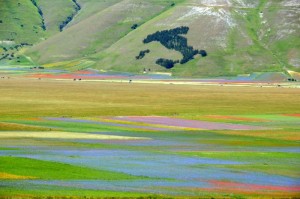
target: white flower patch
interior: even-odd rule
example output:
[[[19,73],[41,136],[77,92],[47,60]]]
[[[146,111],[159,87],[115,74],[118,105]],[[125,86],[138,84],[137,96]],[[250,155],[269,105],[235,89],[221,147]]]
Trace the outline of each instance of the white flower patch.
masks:
[[[201,3],[202,4],[206,6],[230,6],[232,5],[230,0],[202,0]]]
[[[0,45],[14,45],[15,43],[15,41],[6,40],[2,40],[1,42],[0,40]]]
[[[300,67],[300,59],[298,58],[293,58],[295,59],[290,59],[289,64],[296,67]]]
[[[211,16],[216,18],[218,22],[222,21],[226,23],[229,27],[233,27],[237,25],[236,24],[234,21],[233,17],[232,17],[230,12],[225,10],[224,8],[218,8],[204,7],[190,6],[190,8],[188,12],[178,19],[179,21],[182,20],[194,18],[200,18],[203,16]]]
[[[258,4],[257,2],[259,1],[250,0],[252,1],[247,0],[249,1],[241,0],[232,0],[235,6],[242,8],[253,8],[257,6]]]
[[[285,6],[300,6],[300,1],[298,0],[286,0],[282,2],[282,5]]]
[[[278,30],[277,34],[277,38],[275,39],[279,40],[285,38],[289,35],[293,34],[293,33],[297,31],[293,29],[284,29],[282,30]]]
[[[254,8],[258,6],[258,0],[198,0],[197,3],[204,6],[213,7],[228,7],[245,8]]]

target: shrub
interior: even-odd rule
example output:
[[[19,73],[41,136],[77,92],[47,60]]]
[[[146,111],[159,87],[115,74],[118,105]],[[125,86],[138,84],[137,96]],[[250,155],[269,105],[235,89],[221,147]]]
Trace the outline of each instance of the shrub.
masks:
[[[136,56],[137,61],[139,59],[145,58],[143,57],[148,53],[150,53],[150,51],[148,48],[147,50],[141,51],[140,52],[138,56]]]
[[[169,59],[159,58],[156,62],[156,64],[160,65],[166,68],[166,69],[170,69],[174,67],[175,64],[179,62],[178,60],[176,61],[171,60]]]
[[[138,24],[134,24],[131,26],[131,30],[132,28],[133,30],[137,28],[138,26]]]

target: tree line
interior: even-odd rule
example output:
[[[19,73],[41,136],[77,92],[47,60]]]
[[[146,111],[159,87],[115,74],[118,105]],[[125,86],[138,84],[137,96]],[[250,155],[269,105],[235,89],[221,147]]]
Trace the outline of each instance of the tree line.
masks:
[[[79,11],[80,9],[81,11],[81,7],[80,5],[76,0],[72,0],[75,5],[74,7],[75,11],[76,12],[71,12],[73,13],[69,16],[63,21],[61,23],[59,26],[59,29],[61,33],[65,27],[72,21],[74,17]]]
[[[37,0],[31,0],[32,4],[37,8],[38,12],[42,19],[42,23],[41,26],[43,30],[46,30],[46,25],[45,25],[43,13],[41,9],[38,5],[36,1]]]

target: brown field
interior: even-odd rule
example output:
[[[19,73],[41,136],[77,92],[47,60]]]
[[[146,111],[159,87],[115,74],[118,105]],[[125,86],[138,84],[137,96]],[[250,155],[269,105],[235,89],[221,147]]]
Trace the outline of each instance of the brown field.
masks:
[[[241,87],[234,87],[183,85],[140,84],[130,83],[96,82],[82,82],[46,80],[37,80],[12,78],[0,80],[0,89],[1,93],[0,102],[0,118],[31,118],[47,116],[73,116],[81,117],[92,116],[137,115],[175,115],[186,118],[193,118],[199,115],[219,115],[268,114],[291,114],[300,112],[299,104],[300,94],[300,90],[295,88],[275,88]]]

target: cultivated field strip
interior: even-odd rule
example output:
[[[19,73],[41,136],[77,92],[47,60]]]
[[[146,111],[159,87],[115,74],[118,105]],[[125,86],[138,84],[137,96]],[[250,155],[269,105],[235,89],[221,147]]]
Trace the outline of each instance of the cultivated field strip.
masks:
[[[295,127],[294,132],[299,130],[295,125],[299,122],[299,114],[279,115],[213,115],[205,115],[196,120],[190,120],[173,117],[153,116],[132,116],[73,118],[63,117],[59,118],[49,117],[13,120],[0,123],[6,131],[0,131],[0,172],[1,186],[5,187],[0,195],[10,195],[11,191],[21,194],[34,193],[38,195],[50,195],[57,191],[67,195],[78,189],[82,189],[86,195],[103,194],[107,196],[111,192],[121,192],[121,195],[138,195],[157,194],[172,196],[207,196],[213,193],[220,196],[224,194],[245,195],[296,196],[300,191],[300,174],[297,169],[300,165],[299,154],[299,143],[294,140],[285,138],[296,134],[284,129],[287,122]],[[29,131],[25,129],[31,126],[36,126],[36,131]],[[285,132],[286,136],[276,136],[277,131]],[[19,129],[21,125],[26,131],[14,131],[14,127]],[[60,172],[54,173],[53,168],[60,168]],[[16,167],[8,166],[13,161]],[[38,194],[32,190],[42,190]],[[45,131],[38,131],[41,127]],[[263,135],[268,133],[274,136]]]

